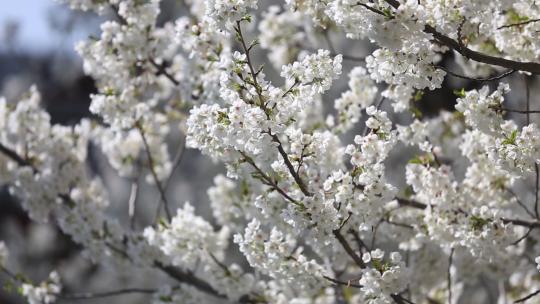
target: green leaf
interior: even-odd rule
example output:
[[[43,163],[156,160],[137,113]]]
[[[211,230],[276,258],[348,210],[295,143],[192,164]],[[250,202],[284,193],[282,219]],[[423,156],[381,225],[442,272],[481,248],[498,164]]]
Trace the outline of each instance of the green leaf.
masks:
[[[406,198],[410,198],[411,196],[415,194],[413,189],[412,186],[408,185],[404,190],[404,195]]]
[[[502,143],[504,145],[516,145],[517,134],[517,130],[513,130],[515,131],[512,131],[511,135],[505,139]]]
[[[413,99],[415,102],[419,102],[423,97],[424,95],[424,91],[420,90],[416,91],[416,92],[413,98]]]
[[[229,118],[228,117],[227,113],[222,111],[218,111],[218,123],[220,123],[226,125],[230,125],[231,123]]]
[[[491,221],[488,219],[481,218],[473,215],[472,217],[471,215],[470,222],[471,228],[476,231],[480,230]]]
[[[453,94],[460,98],[464,98],[466,96],[464,87],[459,90],[455,89],[453,90]]]
[[[415,118],[421,118],[423,115],[421,111],[416,107],[414,107],[414,106],[410,108],[410,111]]]
[[[508,9],[507,15],[510,22],[511,23],[519,23],[524,22],[529,20],[529,17],[519,15],[515,10],[511,9],[509,11]]]

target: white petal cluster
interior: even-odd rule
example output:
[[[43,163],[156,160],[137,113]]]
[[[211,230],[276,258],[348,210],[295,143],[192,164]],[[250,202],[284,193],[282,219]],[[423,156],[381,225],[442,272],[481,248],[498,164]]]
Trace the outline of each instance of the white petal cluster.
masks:
[[[257,0],[204,0],[206,10],[205,13],[205,17],[209,19],[211,24],[218,27],[224,26],[229,27],[239,20],[246,16],[250,10],[257,8]]]
[[[350,156],[350,162],[354,167],[351,173],[353,180],[346,178],[341,180],[350,182],[349,188],[353,188],[360,190],[349,196],[349,203],[347,209],[357,214],[358,225],[362,229],[368,229],[375,224],[374,219],[378,217],[383,210],[383,206],[394,197],[396,190],[394,186],[386,180],[385,173],[385,166],[384,161],[397,141],[396,131],[392,129],[392,124],[388,118],[387,113],[376,109],[373,105],[366,109],[366,113],[371,116],[366,122],[366,127],[371,130],[367,135],[363,136],[357,135],[354,140],[356,145],[348,145],[345,152]]]
[[[308,55],[301,59],[302,60],[282,67],[281,76],[285,78],[287,83],[291,85],[296,82],[300,82],[300,90],[304,87],[309,88],[313,94],[322,93],[328,90],[332,83],[333,79],[336,79],[341,73],[342,56],[338,55],[333,58],[330,57],[330,52],[327,50],[318,50],[316,54]]]
[[[374,83],[366,74],[366,70],[361,67],[356,67],[349,73],[349,90],[344,92],[339,99],[336,99],[334,106],[337,112],[337,125],[336,127],[341,133],[351,129],[359,120],[361,115],[361,110],[362,110],[368,107],[373,103],[378,90]]]
[[[474,90],[465,92],[465,96],[457,99],[456,110],[462,112],[465,117],[466,122],[472,127],[489,134],[500,131],[500,128],[503,122],[502,113],[497,110],[502,108],[502,104],[504,100],[503,95],[509,92],[509,86],[506,84],[501,84],[493,93],[489,94],[489,86],[484,86],[480,91]]]
[[[285,234],[275,228],[273,228],[269,234],[262,230],[260,222],[253,220],[247,226],[244,235],[236,234],[233,241],[238,244],[241,252],[245,255],[251,266],[256,268],[263,273],[268,275],[276,279],[284,280],[302,292],[311,295],[317,292],[322,287],[324,279],[322,277],[326,273],[325,269],[314,260],[310,260],[300,253],[294,251],[295,242],[293,236]]]
[[[21,290],[22,294],[27,300],[29,304],[47,304],[54,303],[58,294],[60,293],[62,287],[60,283],[60,279],[57,272],[53,271],[49,275],[48,279],[35,286],[26,282],[21,285]]]
[[[274,66],[279,69],[284,65],[289,63],[295,59],[299,52],[299,46],[304,42],[306,34],[302,31],[302,19],[299,13],[288,11],[280,12],[280,7],[274,5],[269,7],[267,11],[263,13],[262,18],[258,25],[259,33],[259,40],[262,48],[269,51],[269,58]]]
[[[428,122],[422,122],[418,120],[414,120],[410,125],[406,126],[398,126],[397,128],[399,140],[406,144],[413,145],[419,145],[420,149],[426,152],[431,152],[432,147],[428,140],[430,131],[428,130],[429,124]]]
[[[530,172],[534,169],[534,165],[540,158],[540,129],[533,123],[523,127],[520,131],[515,123],[510,120],[504,120],[502,115],[504,99],[502,95],[510,90],[507,84],[501,84],[496,91],[490,94],[487,86],[483,87],[480,91],[473,90],[465,93],[464,97],[459,99],[455,109],[462,112],[468,125],[482,133],[475,136],[484,137],[483,143],[487,144],[483,147],[488,155],[490,160],[495,163],[502,169],[518,175],[524,172]],[[466,151],[472,150],[465,144],[461,147]],[[474,144],[472,141],[465,141],[464,143]]]
[[[147,227],[144,231],[144,236],[150,245],[159,248],[172,265],[185,267],[187,268],[195,264],[197,260],[204,256],[212,254],[220,257],[227,244],[228,231],[225,229],[219,232],[214,231],[213,227],[201,217],[195,215],[193,207],[187,202],[182,209],[178,209],[175,217],[167,224],[161,224],[158,228]]]
[[[362,286],[357,301],[368,303],[386,304],[395,303],[390,295],[398,293],[406,287],[407,283],[408,270],[401,256],[398,252],[392,252],[389,256],[389,260],[384,261],[384,250],[376,249],[372,251],[364,253],[362,258],[365,263],[369,263],[373,266],[362,271],[362,276],[358,283]]]
[[[428,88],[432,90],[440,87],[446,73],[434,67],[437,57],[431,44],[427,42],[423,45],[418,46],[412,45],[408,46],[406,50],[396,52],[386,49],[378,49],[366,58],[366,64],[372,78],[378,82],[384,82],[395,85],[409,86],[416,89],[421,89]]]

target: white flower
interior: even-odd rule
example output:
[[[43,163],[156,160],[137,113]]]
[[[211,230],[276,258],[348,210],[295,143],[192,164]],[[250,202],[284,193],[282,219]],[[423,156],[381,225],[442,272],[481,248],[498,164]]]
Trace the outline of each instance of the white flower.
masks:
[[[281,73],[282,77],[286,78],[287,83],[291,86],[298,80],[300,83],[300,88],[304,88],[310,91],[314,94],[318,93],[322,93],[328,90],[332,83],[333,79],[336,79],[341,73],[342,55],[337,55],[332,59],[330,56],[330,52],[326,50],[318,50],[316,54],[306,56],[299,62],[295,62],[289,65],[283,66]]]
[[[212,226],[201,217],[194,215],[194,208],[187,202],[182,209],[178,209],[176,215],[172,220],[170,224],[160,225],[156,228],[148,227],[144,230],[144,236],[150,245],[159,249],[168,261],[173,265],[185,267],[190,267],[199,259],[205,256],[208,260],[210,252],[216,256],[221,256],[224,249],[226,249],[228,232],[226,228],[219,232],[215,232]]]
[[[56,296],[60,293],[61,289],[60,280],[58,273],[54,271],[50,273],[50,274],[47,280],[42,282],[37,286],[27,283],[23,283],[21,286],[22,293],[27,299],[30,304],[45,304],[54,303],[56,300]]]

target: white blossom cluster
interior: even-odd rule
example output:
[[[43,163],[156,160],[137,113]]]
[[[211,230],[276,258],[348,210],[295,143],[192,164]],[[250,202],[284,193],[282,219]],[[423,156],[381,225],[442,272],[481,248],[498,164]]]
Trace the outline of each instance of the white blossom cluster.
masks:
[[[227,243],[227,237],[228,233],[226,229],[218,233],[214,232],[212,226],[202,218],[194,215],[194,208],[187,202],[183,209],[179,209],[176,216],[165,226],[161,225],[157,230],[151,227],[147,227],[144,232],[144,235],[150,245],[160,249],[165,256],[173,259],[169,262],[173,265],[186,268],[192,265],[202,256],[213,254],[218,256],[222,255]]]
[[[26,297],[29,304],[39,304],[43,303],[48,304],[56,302],[56,297],[61,291],[60,278],[57,272],[52,271],[47,279],[36,286],[28,283],[22,283],[21,288],[22,295]]]
[[[373,303],[456,303],[466,301],[467,291],[486,278],[498,287],[499,304],[518,300],[540,290],[538,174],[540,162],[540,134],[531,93],[525,110],[509,105],[513,91],[501,79],[508,76],[534,83],[533,76],[540,74],[540,4],[525,0],[466,1],[414,0],[290,0],[268,7],[255,0],[225,0],[185,1],[185,15],[164,23],[157,21],[161,11],[160,0],[65,0],[74,9],[91,10],[111,19],[102,23],[100,36],[76,44],[87,74],[96,79],[97,93],[91,95],[90,116],[71,126],[55,124],[40,104],[40,94],[35,86],[15,103],[0,98],[0,182],[18,199],[33,221],[54,225],[84,249],[85,256],[116,271],[124,272],[129,283],[152,272],[151,303]],[[198,201],[178,208],[177,196],[168,195],[167,188],[179,187],[171,178],[184,150],[178,149],[173,160],[171,138],[178,134],[185,135],[185,146],[226,167],[207,191],[212,217],[207,219]],[[144,173],[141,183],[154,187],[160,196],[155,205],[156,216],[135,228],[112,211],[117,202],[109,199],[107,179],[92,171],[90,150],[107,161],[117,175],[132,182]],[[456,91],[455,110],[421,116],[425,93],[454,83],[446,79],[457,75],[472,82],[500,83]],[[53,271],[48,279],[36,286],[23,279],[14,279],[29,303],[49,303],[68,295],[60,283],[63,271]],[[375,48],[362,62],[343,45],[364,38]],[[0,270],[11,275],[6,245],[0,241]],[[261,48],[276,71],[261,64]],[[449,60],[456,72],[446,72]],[[130,197],[129,210],[138,199]]]

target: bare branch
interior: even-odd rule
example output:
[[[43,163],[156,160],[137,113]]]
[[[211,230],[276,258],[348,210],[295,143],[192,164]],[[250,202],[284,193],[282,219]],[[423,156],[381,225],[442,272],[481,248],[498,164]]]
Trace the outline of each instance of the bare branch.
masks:
[[[456,51],[467,58],[479,62],[499,66],[514,70],[526,71],[535,74],[540,74],[540,63],[532,62],[521,62],[493,56],[481,53],[470,49],[466,47],[461,43],[439,32],[433,27],[429,25],[425,25],[424,32],[427,33],[432,34],[435,39],[440,43]],[[396,0],[386,0],[391,6],[397,9],[401,4]]]
[[[540,21],[540,19],[530,19],[525,21],[514,23],[509,24],[498,27],[497,29],[502,29],[506,28],[515,27],[526,25],[531,23],[538,22]]]
[[[468,80],[482,82],[487,82],[500,80],[506,77],[511,75],[517,71],[515,70],[509,70],[499,75],[497,75],[492,77],[484,78],[475,78],[457,74],[447,69],[446,67],[442,66],[435,65],[434,67],[440,69],[444,71],[448,74],[455,77]]]
[[[366,266],[362,259],[351,247],[339,230],[334,230],[333,233],[336,238],[338,241],[342,246],[347,253],[360,268],[365,268]]]
[[[141,135],[149,163],[149,167],[150,171],[161,197],[161,202],[163,203],[166,216],[169,221],[172,219],[168,201],[166,197],[165,190],[162,185],[158,177],[154,167],[155,163],[151,153],[149,145],[143,129],[140,123],[138,121],[135,125]]]
[[[72,300],[84,300],[101,298],[110,297],[128,294],[136,293],[151,294],[157,292],[157,289],[133,288],[128,288],[119,290],[100,292],[89,292],[85,293],[67,294],[61,294],[56,297],[61,299]]]
[[[514,303],[522,303],[526,301],[539,294],[540,294],[540,289],[526,296],[515,301]]]

